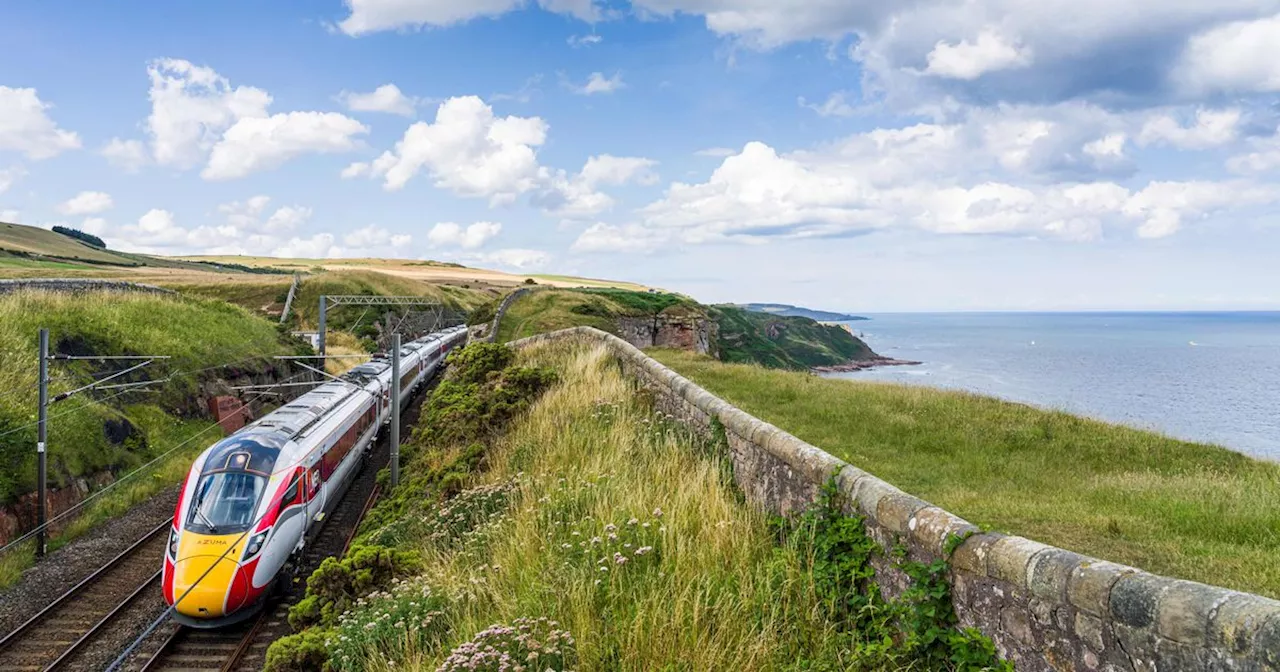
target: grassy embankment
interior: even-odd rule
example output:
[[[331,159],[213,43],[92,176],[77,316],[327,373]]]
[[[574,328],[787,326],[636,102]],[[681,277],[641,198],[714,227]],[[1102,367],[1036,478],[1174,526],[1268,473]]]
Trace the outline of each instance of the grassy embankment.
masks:
[[[505,342],[540,333],[576,326],[592,326],[614,334],[618,332],[617,318],[622,317],[641,317],[661,314],[688,315],[705,315],[705,308],[682,296],[667,293],[653,294],[635,291],[606,289],[542,289],[528,294],[511,304],[498,330],[498,342]]]
[[[1280,465],[1258,461],[1220,447],[1178,441],[1152,433],[969,394],[894,385],[829,379],[740,365],[727,365],[681,352],[657,350],[655,357],[729,402],[893,484],[986,528],[1012,533],[1099,558],[1130,564],[1153,572],[1280,598]]]
[[[175,413],[194,390],[194,376],[180,373],[231,362],[253,365],[249,358],[267,357],[287,351],[271,324],[227,303],[146,295],[96,294],[73,296],[35,292],[0,295],[0,435],[0,504],[7,504],[35,487],[37,332],[40,327],[50,328],[51,350],[100,355],[145,354],[168,355],[172,358],[122,380],[158,379],[179,373],[155,392],[86,392],[49,407],[49,480],[52,488],[65,485],[75,478],[107,470],[121,475],[195,436],[188,445],[91,507],[51,545],[57,545],[127,506],[179,481],[193,454],[220,437],[220,430],[209,421],[181,419]],[[102,362],[51,362],[51,395],[89,383],[107,370]],[[18,552],[0,558],[0,586],[9,582],[29,561],[29,552]]]
[[[655,412],[600,347],[562,343],[522,352],[513,366],[509,349],[485,344],[464,350],[424,408],[423,423],[405,452],[407,480],[371,512],[349,557],[327,561],[308,581],[308,596],[290,613],[290,623],[311,628],[275,643],[268,654],[267,670],[434,670],[784,670],[977,669],[994,663],[991,645],[970,633],[948,638],[946,590],[933,583],[933,598],[887,605],[872,594],[853,600],[867,567],[861,550],[875,545],[843,514],[799,524],[783,536],[763,512],[744,503],[730,478],[724,441],[699,439]],[[558,382],[530,407],[547,378],[550,371]],[[894,622],[927,624],[915,632],[894,630]]]

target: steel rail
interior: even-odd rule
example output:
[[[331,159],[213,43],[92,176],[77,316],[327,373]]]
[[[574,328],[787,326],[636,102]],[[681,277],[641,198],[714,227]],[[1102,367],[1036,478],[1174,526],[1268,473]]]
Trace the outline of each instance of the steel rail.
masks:
[[[60,596],[40,611],[0,640],[0,651],[4,650],[21,639],[22,635],[88,586],[94,583],[132,554],[144,544],[152,539],[158,534],[167,530],[172,524],[174,518],[170,517],[167,521],[152,530]]]

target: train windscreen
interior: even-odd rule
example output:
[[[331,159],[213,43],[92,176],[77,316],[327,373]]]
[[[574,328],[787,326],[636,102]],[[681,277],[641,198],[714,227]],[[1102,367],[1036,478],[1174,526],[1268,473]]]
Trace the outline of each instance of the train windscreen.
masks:
[[[255,522],[254,513],[267,484],[267,478],[255,473],[244,471],[222,471],[202,476],[197,486],[186,524],[187,529],[206,534],[228,534],[244,532]]]

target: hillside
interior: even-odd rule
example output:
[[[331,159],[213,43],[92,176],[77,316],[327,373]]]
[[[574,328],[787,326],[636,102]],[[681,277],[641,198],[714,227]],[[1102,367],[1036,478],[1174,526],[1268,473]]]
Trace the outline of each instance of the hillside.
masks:
[[[618,290],[570,290],[544,289],[528,293],[511,304],[498,329],[498,342],[505,342],[532,335],[575,326],[591,326],[623,337],[642,347],[659,346],[687,347],[687,343],[681,344],[662,342],[664,325],[674,325],[670,331],[683,332],[693,329],[707,332],[710,342],[708,349],[726,362],[753,363],[768,367],[798,370],[876,359],[877,355],[863,342],[840,326],[820,324],[809,318],[784,316],[748,311],[731,305],[705,306],[682,295]],[[655,343],[635,332],[636,318],[652,319],[658,326]],[[472,323],[492,320],[491,305],[473,315]]]
[[[755,363],[771,368],[801,370],[822,366],[834,366],[854,361],[874,359],[878,356],[862,341],[840,326],[821,324],[807,317],[789,316],[745,310],[734,306],[717,306],[712,310],[719,324],[719,352],[721,361],[736,363]]]
[[[818,310],[784,304],[762,303],[737,304],[736,307],[755,312],[765,313],[774,315],[796,317],[803,317],[822,322],[865,321],[869,318],[842,313]]]

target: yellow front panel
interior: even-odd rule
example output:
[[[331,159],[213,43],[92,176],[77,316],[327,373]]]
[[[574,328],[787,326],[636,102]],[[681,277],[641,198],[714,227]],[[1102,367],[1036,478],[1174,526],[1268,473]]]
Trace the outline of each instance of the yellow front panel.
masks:
[[[174,573],[173,590],[174,599],[178,600],[175,610],[184,615],[195,618],[215,618],[223,616],[227,595],[248,535],[241,534],[219,535],[199,535],[188,531],[181,534]]]

